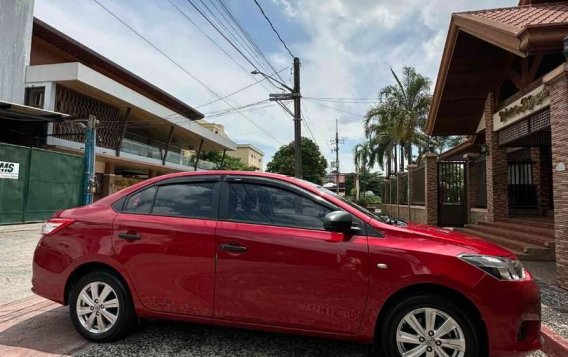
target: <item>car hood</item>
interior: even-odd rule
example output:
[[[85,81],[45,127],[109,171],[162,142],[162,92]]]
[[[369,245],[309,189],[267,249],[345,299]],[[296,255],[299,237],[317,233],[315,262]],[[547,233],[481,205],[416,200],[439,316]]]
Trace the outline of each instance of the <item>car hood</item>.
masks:
[[[404,228],[410,233],[414,233],[419,235],[423,238],[427,238],[432,240],[465,248],[469,251],[473,253],[497,256],[503,256],[512,257],[515,255],[507,250],[495,244],[477,237],[465,234],[455,229],[437,227],[426,225],[409,223],[407,227]]]

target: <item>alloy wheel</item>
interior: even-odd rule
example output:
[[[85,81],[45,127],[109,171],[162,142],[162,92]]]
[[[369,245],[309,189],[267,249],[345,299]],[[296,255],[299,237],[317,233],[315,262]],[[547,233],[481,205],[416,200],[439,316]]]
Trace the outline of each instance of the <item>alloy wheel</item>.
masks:
[[[101,281],[96,281],[85,285],[79,294],[76,304],[76,311],[78,319],[83,328],[92,333],[99,334],[103,333],[111,329],[116,323],[120,310],[119,302],[117,294],[111,286]]]
[[[440,310],[433,308],[418,308],[405,315],[399,324],[396,333],[396,339],[398,350],[401,356],[406,357],[464,357],[466,349],[466,342],[462,328],[459,325],[452,317]]]

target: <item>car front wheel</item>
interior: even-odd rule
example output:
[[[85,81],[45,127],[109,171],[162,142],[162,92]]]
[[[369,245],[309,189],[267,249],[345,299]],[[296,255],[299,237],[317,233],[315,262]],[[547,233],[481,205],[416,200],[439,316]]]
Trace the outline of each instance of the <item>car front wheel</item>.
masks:
[[[443,296],[423,295],[409,298],[401,302],[389,311],[384,321],[384,325],[380,327],[379,339],[376,348],[376,355],[392,357],[398,356],[419,357],[475,357],[480,356],[480,342],[478,333],[468,312]]]
[[[135,317],[130,298],[126,289],[121,281],[111,273],[105,272],[93,272],[86,275],[75,284],[71,292],[69,301],[70,315],[75,329],[86,339],[97,342],[105,342],[118,339],[128,332],[133,324]]]

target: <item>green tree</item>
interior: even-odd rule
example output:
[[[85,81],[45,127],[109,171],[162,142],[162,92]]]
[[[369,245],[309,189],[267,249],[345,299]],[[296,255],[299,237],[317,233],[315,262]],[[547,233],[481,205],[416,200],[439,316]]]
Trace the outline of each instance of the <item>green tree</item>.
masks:
[[[412,163],[412,146],[424,147],[428,141],[424,129],[431,101],[430,90],[431,83],[430,79],[418,73],[411,67],[403,67],[401,78],[391,69],[396,84],[386,86],[379,91],[379,103],[368,111],[364,120],[365,132],[370,143],[374,146],[377,157],[381,155],[383,160],[377,160],[379,163],[394,156],[396,162],[397,152],[397,144],[400,149],[400,168],[404,168],[404,155],[408,163]],[[398,163],[395,162],[395,170]]]
[[[318,184],[322,184],[327,166],[327,162],[324,156],[322,155],[318,146],[315,142],[302,136],[301,146],[302,150],[302,168],[303,178],[308,181]],[[267,171],[270,172],[278,173],[290,176],[294,176],[295,172],[295,155],[294,142],[280,147],[271,160],[267,165]]]
[[[243,163],[239,158],[233,157],[225,155],[224,161],[222,152],[216,151],[203,151],[200,156],[200,159],[206,160],[212,162],[216,164],[216,170],[228,170],[251,171],[255,171],[256,169]],[[221,165],[222,160],[223,164]]]

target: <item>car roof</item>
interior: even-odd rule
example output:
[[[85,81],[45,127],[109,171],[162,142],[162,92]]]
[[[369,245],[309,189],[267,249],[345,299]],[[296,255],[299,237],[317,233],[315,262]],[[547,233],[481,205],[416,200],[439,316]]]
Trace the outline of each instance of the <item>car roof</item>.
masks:
[[[140,182],[103,198],[96,202],[98,204],[109,205],[121,198],[129,194],[142,188],[164,180],[181,177],[204,176],[222,176],[226,175],[237,176],[245,176],[267,178],[288,182],[313,192],[317,192],[316,185],[306,181],[285,175],[273,173],[254,171],[217,170],[209,170],[207,171],[202,171],[180,172],[157,176]]]

